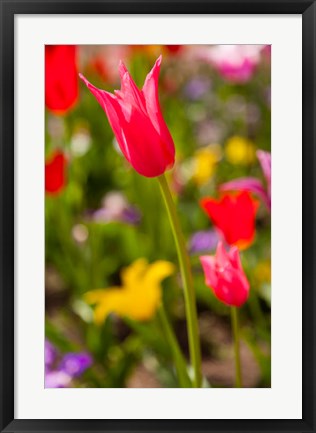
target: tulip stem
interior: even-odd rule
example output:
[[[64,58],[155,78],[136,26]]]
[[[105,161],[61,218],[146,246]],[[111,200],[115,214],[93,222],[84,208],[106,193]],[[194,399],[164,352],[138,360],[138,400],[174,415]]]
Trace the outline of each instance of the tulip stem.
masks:
[[[237,388],[241,388],[242,386],[242,376],[241,372],[240,353],[240,338],[239,334],[238,313],[238,308],[236,307],[232,307],[230,308],[231,312],[231,318],[233,333],[234,344],[235,366],[235,387]]]
[[[175,334],[167,316],[164,306],[162,305],[158,310],[158,316],[160,320],[162,326],[167,340],[173,354],[173,357],[175,362],[175,366],[177,373],[179,383],[182,388],[192,388],[192,384],[188,374],[187,369],[186,361],[182,353],[181,349],[177,340]]]
[[[202,379],[201,368],[201,355],[196,304],[195,291],[194,291],[190,260],[187,252],[184,238],[177,213],[167,181],[163,173],[158,179],[170,222],[175,242],[179,261],[181,274],[183,282],[186,315],[190,357],[193,368],[194,375],[193,382],[193,386],[197,388],[201,386]]]

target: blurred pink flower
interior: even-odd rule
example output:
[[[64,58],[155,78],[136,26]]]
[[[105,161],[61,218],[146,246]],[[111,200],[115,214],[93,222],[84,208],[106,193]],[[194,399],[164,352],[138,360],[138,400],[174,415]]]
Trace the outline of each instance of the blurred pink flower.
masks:
[[[252,77],[260,60],[261,52],[265,46],[263,45],[244,45],[217,45],[208,47],[204,47],[198,50],[198,57],[209,63],[227,80],[236,83],[244,83],[250,80]]]
[[[223,184],[219,187],[220,191],[246,191],[251,192],[259,196],[266,205],[270,211],[271,209],[271,155],[268,151],[258,150],[256,154],[259,160],[266,182],[266,188],[261,181],[255,178],[251,177],[241,178],[233,180]]]
[[[246,301],[248,299],[250,286],[241,264],[238,247],[232,247],[229,252],[226,251],[222,242],[219,242],[217,248],[215,256],[201,256],[200,259],[204,272],[206,285],[211,288],[218,299],[227,305],[239,307],[243,305]]]
[[[266,151],[258,150],[256,153],[258,158],[264,175],[266,180],[267,186],[268,194],[271,195],[271,153],[270,153]]]
[[[79,75],[100,104],[106,114],[123,154],[137,172],[146,177],[154,177],[159,176],[173,166],[175,153],[174,143],[161,112],[158,96],[158,80],[161,62],[161,55],[151,71],[147,76],[142,91],[136,85],[124,64],[120,63],[119,70],[121,78],[121,90],[116,90],[113,94],[97,88],[90,83],[83,75]]]
[[[57,370],[55,371],[50,371],[45,373],[45,388],[64,388],[68,387],[71,383],[72,377],[70,376],[66,373],[63,371]]]

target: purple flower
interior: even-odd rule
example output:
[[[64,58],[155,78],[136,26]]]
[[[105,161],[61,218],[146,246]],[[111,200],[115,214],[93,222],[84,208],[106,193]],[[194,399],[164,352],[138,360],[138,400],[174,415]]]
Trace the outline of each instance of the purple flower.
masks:
[[[194,78],[187,83],[184,90],[185,96],[190,100],[194,101],[199,99],[202,97],[209,91],[210,87],[210,81],[204,78]]]
[[[120,222],[124,222],[130,224],[136,224],[140,222],[141,216],[140,212],[134,206],[130,205],[123,194],[119,192],[113,191],[105,196],[102,203],[102,207],[93,212],[92,217],[94,221],[107,223],[116,221]]]
[[[45,368],[50,368],[54,362],[56,358],[57,352],[56,348],[54,347],[52,343],[51,343],[47,340],[45,340]]]
[[[132,224],[137,224],[139,223],[141,219],[141,215],[139,211],[134,207],[131,206],[123,210],[122,215],[122,220],[127,223]]]
[[[269,152],[258,150],[256,153],[260,163],[266,182],[266,188],[261,181],[255,178],[249,177],[236,179],[221,185],[220,188],[221,191],[240,191],[242,190],[251,192],[259,196],[266,205],[270,211],[271,209],[271,155]]]
[[[199,231],[193,234],[189,242],[189,249],[191,254],[196,254],[205,252],[209,252],[214,251],[216,247],[219,240],[218,234],[217,234],[215,230],[206,230],[204,231]]]
[[[72,379],[72,377],[62,371],[57,370],[55,371],[46,372],[45,377],[45,388],[64,388],[69,386]]]
[[[57,350],[53,344],[47,340],[45,340],[45,388],[62,388],[69,387],[73,379],[83,374],[85,370],[91,366],[93,361],[91,355],[85,352],[73,353],[67,353],[63,358],[58,360],[58,355]]]
[[[60,370],[72,377],[77,377],[81,375],[85,370],[91,366],[92,362],[92,357],[87,353],[69,353],[64,356],[60,364]]]

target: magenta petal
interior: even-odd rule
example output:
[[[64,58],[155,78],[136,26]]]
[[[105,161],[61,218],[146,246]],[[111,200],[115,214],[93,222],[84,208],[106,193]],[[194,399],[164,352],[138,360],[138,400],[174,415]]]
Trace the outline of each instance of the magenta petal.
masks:
[[[236,269],[240,270],[242,269],[242,265],[241,262],[238,248],[235,246],[234,245],[228,253],[232,266]]]
[[[159,101],[158,92],[158,82],[162,57],[161,55],[156,61],[154,66],[147,76],[142,90],[144,97],[146,105],[147,112],[158,134],[160,134],[166,146],[166,154],[168,154],[171,161],[171,165],[173,165],[175,150],[173,140],[166,124],[162,115]]]
[[[119,65],[119,70],[120,78],[122,79],[126,72],[128,72],[128,71],[125,65],[122,60],[120,60]]]
[[[216,262],[220,268],[224,268],[226,264],[229,260],[229,258],[228,254],[225,249],[222,241],[219,241],[216,251],[215,258]]]
[[[141,174],[148,177],[153,177],[161,175],[165,170],[170,160],[164,151],[164,143],[147,116],[141,111],[136,108],[132,107],[129,121],[121,120],[121,125],[128,148],[130,161],[134,168]]]
[[[130,104],[144,112],[147,115],[144,98],[142,92],[139,90],[131,76],[122,63],[120,68],[124,67],[126,71],[123,75],[121,73],[121,90],[118,92],[120,96],[126,103]]]
[[[256,153],[260,163],[263,172],[267,183],[269,194],[271,193],[271,154],[268,152],[262,150],[258,150]]]
[[[99,89],[93,85],[81,74],[78,75],[84,82],[88,88],[95,97],[107,115],[108,119],[116,138],[119,145],[125,158],[130,162],[130,154],[123,131],[121,127],[121,120],[127,116],[123,113],[122,108],[118,101],[118,98],[112,94],[103,90]]]
[[[207,286],[212,287],[216,287],[218,282],[218,279],[215,268],[215,260],[214,256],[200,256],[200,262],[201,262],[205,277],[205,282]]]
[[[220,191],[247,191],[255,194],[259,196],[270,210],[271,206],[271,202],[270,197],[266,190],[262,184],[262,182],[255,178],[249,177],[247,178],[241,178],[233,180],[223,184],[219,186]]]

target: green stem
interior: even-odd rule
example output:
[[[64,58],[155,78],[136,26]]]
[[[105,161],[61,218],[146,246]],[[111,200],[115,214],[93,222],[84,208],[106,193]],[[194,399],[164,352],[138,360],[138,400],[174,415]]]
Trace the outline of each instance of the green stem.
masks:
[[[181,350],[173,330],[166,313],[164,306],[162,305],[158,310],[158,316],[160,320],[162,326],[167,340],[172,352],[175,363],[175,366],[177,373],[179,383],[182,388],[191,388],[192,384],[188,375],[186,361]]]
[[[190,357],[194,372],[193,387],[200,387],[202,379],[201,368],[201,355],[196,305],[195,292],[193,286],[193,280],[191,270],[190,260],[186,250],[185,242],[176,210],[164,173],[158,179],[170,222],[177,250],[184,290],[185,304],[187,323],[187,328],[189,344]]]
[[[241,388],[242,386],[242,376],[241,372],[240,353],[240,337],[239,332],[238,315],[238,311],[237,307],[232,307],[230,308],[231,312],[231,317],[233,332],[234,344],[235,366],[235,387],[237,388]]]

